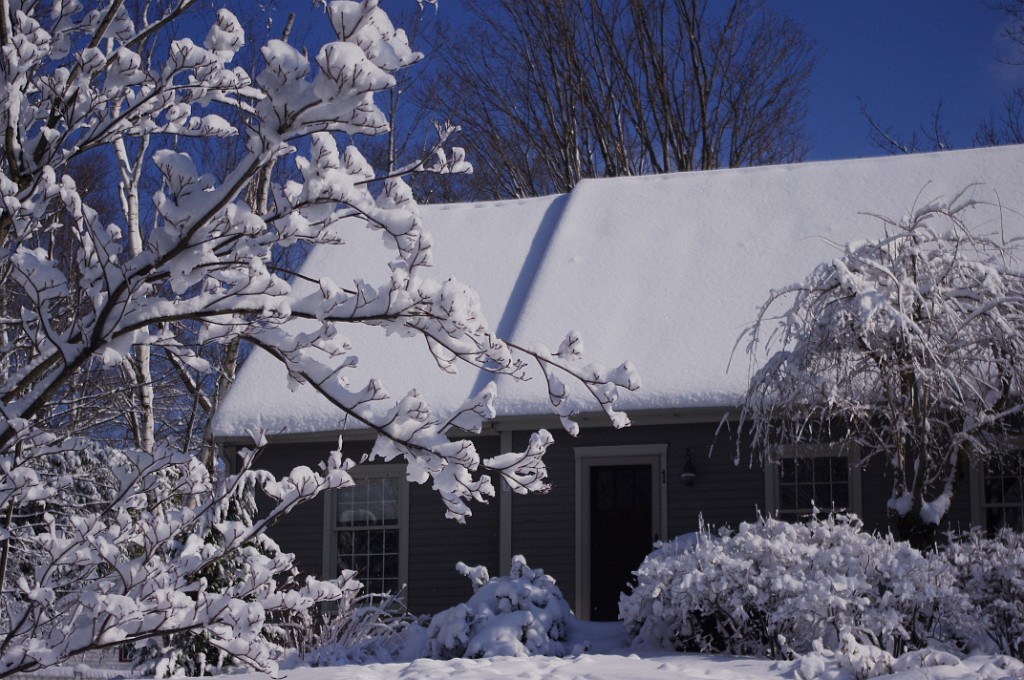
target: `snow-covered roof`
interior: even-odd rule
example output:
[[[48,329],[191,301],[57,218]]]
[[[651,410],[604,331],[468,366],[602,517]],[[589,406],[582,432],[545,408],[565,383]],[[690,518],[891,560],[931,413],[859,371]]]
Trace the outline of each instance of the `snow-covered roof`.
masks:
[[[540,342],[554,349],[569,330],[579,331],[586,344],[586,359],[612,365],[630,358],[640,371],[644,386],[636,393],[620,392],[619,406],[627,411],[733,406],[745,388],[749,365],[741,346],[734,354],[735,343],[771,289],[800,280],[849,241],[880,236],[884,227],[878,216],[898,219],[924,203],[950,199],[965,189],[985,205],[970,213],[971,229],[1024,236],[1024,145],[952,152],[624,178],[583,180],[567,195],[526,200],[422,207],[425,225],[434,238],[435,278],[454,277],[479,291],[484,313],[502,337],[524,345]],[[344,424],[339,413],[308,387],[289,392],[284,370],[266,354],[254,352],[243,366],[217,417],[215,433],[235,437],[256,426],[271,434],[338,431]],[[476,371],[464,369],[455,377],[438,370],[422,340],[384,336],[374,328],[345,329],[361,364],[351,383],[378,376],[395,396],[416,387],[440,410],[454,409],[484,382]],[[361,228],[346,237],[346,246],[316,248],[301,271],[314,279],[326,273],[336,281],[387,279],[378,235]],[[517,382],[499,379],[498,416],[548,414],[544,381]],[[581,410],[597,410],[576,388]]]

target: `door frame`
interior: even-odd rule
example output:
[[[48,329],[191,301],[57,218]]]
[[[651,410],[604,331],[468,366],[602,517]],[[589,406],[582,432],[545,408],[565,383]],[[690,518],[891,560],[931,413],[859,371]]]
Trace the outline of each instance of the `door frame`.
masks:
[[[575,613],[580,620],[589,620],[591,595],[590,512],[590,471],[592,467],[622,465],[649,465],[651,469],[652,494],[652,523],[651,532],[663,541],[667,537],[667,444],[644,444],[634,445],[574,447],[575,469]]]

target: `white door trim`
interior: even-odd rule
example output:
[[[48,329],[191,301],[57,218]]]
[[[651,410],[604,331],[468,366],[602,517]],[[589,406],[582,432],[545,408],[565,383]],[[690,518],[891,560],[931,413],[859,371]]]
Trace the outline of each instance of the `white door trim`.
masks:
[[[581,447],[574,447],[575,469],[575,568],[576,581],[574,610],[580,620],[589,620],[590,608],[590,515],[590,468],[597,466],[626,465],[650,465],[652,476],[652,532],[661,540],[665,540],[667,532],[667,444]]]

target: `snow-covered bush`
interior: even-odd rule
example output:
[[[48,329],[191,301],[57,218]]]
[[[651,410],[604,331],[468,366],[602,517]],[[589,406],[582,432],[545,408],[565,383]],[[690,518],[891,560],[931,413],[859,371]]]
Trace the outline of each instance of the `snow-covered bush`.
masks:
[[[530,569],[522,556],[514,556],[509,575],[491,578],[485,566],[470,567],[459,562],[456,569],[472,581],[474,593],[469,600],[429,617],[417,618],[407,613],[398,597],[367,596],[343,603],[336,612],[323,618],[320,624],[295,636],[296,661],[314,666],[356,663],[409,661],[418,658],[442,659],[540,655],[562,656],[567,653],[566,643],[571,610],[553,579],[540,569]]]
[[[291,627],[287,632],[288,645],[294,652],[294,663],[299,665],[332,666],[354,663],[389,662],[410,660],[418,656],[423,647],[422,641],[424,628],[416,617],[408,613],[399,593],[366,594],[354,599],[342,601],[334,611],[323,613],[313,625]]]
[[[0,625],[0,678],[19,669],[51,666],[84,650],[139,644],[148,639],[203,632],[212,647],[258,667],[273,669],[276,650],[264,634],[265,625],[284,612],[306,613],[322,602],[344,599],[360,589],[353,571],[345,571],[334,581],[294,580],[294,556],[281,552],[262,536],[270,522],[327,488],[352,483],[339,452],[334,453],[319,472],[300,469],[279,480],[250,470],[255,453],[244,449],[239,458],[240,470],[218,483],[196,456],[159,447],[153,452],[108,452],[106,463],[115,488],[97,503],[75,507],[66,521],[53,509],[71,478],[45,480],[30,473],[27,463],[45,456],[63,456],[65,448],[36,436],[32,442],[32,457],[13,468],[0,455],[0,507],[19,508],[43,501],[39,531],[32,524],[19,526],[4,537],[8,558],[14,553],[33,556],[33,563],[18,559],[0,560],[0,570],[18,568],[14,589],[4,591]],[[228,519],[231,509],[249,495],[252,485],[277,494],[280,501],[258,520]],[[231,578],[219,583],[205,578],[220,563],[232,566]],[[203,540],[216,532],[220,541]]]
[[[490,578],[485,567],[468,567],[462,563],[457,564],[459,571],[473,581],[474,595],[467,601],[433,616],[428,628],[425,655],[439,659],[537,655],[562,656],[566,654],[567,627],[572,612],[553,579],[540,569],[530,569],[522,556],[514,556],[508,576]]]
[[[893,676],[910,678],[971,677],[1011,680],[1024,678],[1024,662],[1005,655],[990,656],[980,655],[974,658],[987,660],[969,670],[965,661],[969,662],[971,657],[965,658],[943,650],[927,648],[908,651],[897,658],[874,646],[861,644],[849,638],[838,650],[829,650],[817,643],[813,652],[800,657],[793,670],[796,680],[859,680],[884,676]],[[943,667],[939,672],[929,672],[924,669]]]
[[[958,649],[964,645],[966,633],[977,623],[977,610],[958,586],[955,571],[946,560],[928,557],[905,543],[863,532],[861,522],[853,515],[832,515],[799,525],[766,518],[715,535],[705,528],[684,540],[662,544],[639,566],[637,587],[620,601],[620,615],[636,639],[689,651],[718,652],[784,658],[812,651],[817,643],[830,651],[855,643],[879,648],[892,655],[934,643]]]
[[[236,659],[215,644],[210,633],[202,629],[142,641],[135,649],[136,671],[159,678],[168,677],[213,675],[238,664]],[[286,559],[277,543],[267,534],[257,533],[238,550],[210,563],[195,574],[195,580],[204,583],[209,590],[223,591],[236,590],[250,577],[247,566],[247,552],[273,560]],[[255,479],[246,476],[239,484],[237,492],[227,498],[227,502],[214,508],[201,539],[205,545],[225,547],[227,537],[221,527],[226,524],[252,529],[258,514],[255,495]],[[308,609],[285,609],[270,616],[259,634],[278,655],[291,648],[290,641],[278,621],[309,627],[315,615]],[[294,566],[279,573],[276,578],[282,590],[296,589],[299,584],[299,570]],[[346,611],[358,591],[358,584],[354,583],[332,604]],[[169,552],[176,554],[186,549],[186,544],[174,542],[167,547]]]
[[[984,629],[1001,652],[1024,660],[1024,535],[1005,529],[990,539],[978,531],[952,537],[948,546],[943,552],[957,572],[961,588],[981,612]]]

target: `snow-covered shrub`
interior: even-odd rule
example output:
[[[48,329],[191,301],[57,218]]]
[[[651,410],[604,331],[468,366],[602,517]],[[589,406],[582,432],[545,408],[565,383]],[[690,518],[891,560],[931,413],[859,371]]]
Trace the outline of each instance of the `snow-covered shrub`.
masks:
[[[954,537],[943,552],[957,572],[962,589],[981,612],[986,631],[1001,652],[1024,660],[1024,535],[1005,529],[992,538],[988,538],[978,531]]]
[[[553,579],[540,569],[530,569],[522,556],[514,556],[508,576],[490,578],[485,567],[468,567],[462,563],[457,564],[458,570],[473,581],[474,595],[466,602],[436,614],[428,626],[426,655],[435,658],[447,659],[459,657],[474,658],[497,656],[517,656],[538,655],[561,656],[566,653],[567,624],[571,616],[571,610]]]
[[[891,537],[866,534],[856,516],[839,514],[795,524],[769,518],[742,524],[735,533],[724,530],[715,535],[705,528],[686,539],[663,544],[645,559],[637,572],[638,583],[631,594],[620,600],[620,615],[636,639],[693,651],[718,652],[784,658],[812,651],[817,640],[824,649],[837,650],[851,642],[878,648],[892,655],[936,643],[956,648],[964,645],[966,632],[976,625],[977,611],[958,587],[955,571],[945,559],[931,558]]]
[[[214,675],[239,664],[234,657],[216,645],[209,630],[199,629],[141,641],[134,651],[137,672],[159,678]],[[283,554],[279,546],[268,534],[258,533],[233,551],[199,569],[194,578],[208,589],[223,592],[235,591],[251,577],[248,565],[250,555],[275,560]],[[255,479],[248,477],[239,482],[236,493],[227,497],[226,502],[213,508],[197,535],[201,535],[203,544],[224,550],[227,537],[221,527],[229,526],[251,530],[258,514]],[[259,635],[278,656],[291,647],[290,640],[280,624],[286,621],[292,626],[311,627],[314,615],[308,610],[285,610],[268,617]],[[275,576],[280,588],[285,591],[297,589],[300,582],[298,569],[293,566]],[[335,604],[346,609],[358,590],[358,584],[354,582]],[[177,556],[188,549],[187,542],[173,541],[166,546],[167,553]],[[255,598],[249,597],[244,600],[252,603]]]
[[[423,627],[415,616],[408,612],[399,593],[366,594],[356,598],[341,601],[334,611],[322,614],[318,621],[310,626],[284,627],[297,664],[315,666],[328,666],[409,660],[418,656],[423,645],[421,641]]]

